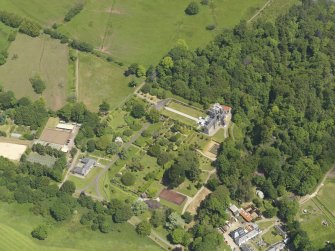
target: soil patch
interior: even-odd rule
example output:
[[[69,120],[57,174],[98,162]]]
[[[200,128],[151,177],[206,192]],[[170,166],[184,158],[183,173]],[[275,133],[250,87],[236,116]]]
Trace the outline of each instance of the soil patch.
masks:
[[[187,197],[171,190],[165,189],[163,189],[160,193],[159,197],[162,199],[166,200],[173,203],[177,205],[181,205],[184,201],[186,198]]]

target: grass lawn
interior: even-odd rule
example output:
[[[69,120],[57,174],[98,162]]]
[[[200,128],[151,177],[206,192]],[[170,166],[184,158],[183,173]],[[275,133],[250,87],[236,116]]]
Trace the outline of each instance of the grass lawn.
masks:
[[[217,142],[219,143],[223,142],[225,138],[224,135],[225,137],[224,133],[224,129],[222,128],[221,128],[215,133],[217,134],[213,135],[212,139]]]
[[[189,180],[185,180],[182,184],[178,186],[175,190],[179,192],[188,196],[192,197],[196,194],[198,190],[195,188],[194,183],[190,182]]]
[[[176,110],[184,113],[196,118],[200,117],[204,117],[207,115],[202,111],[183,104],[172,101],[172,102],[169,103],[168,106],[169,107]]]
[[[17,203],[8,204],[0,202],[0,207],[0,238],[1,242],[0,251],[22,251],[62,251],[104,251],[111,250],[111,247],[117,247],[117,251],[140,250],[156,251],[161,250],[156,244],[147,238],[138,236],[132,226],[128,224],[117,224],[118,231],[113,231],[107,234],[91,231],[89,227],[83,226],[79,223],[80,215],[74,215],[72,219],[63,223],[55,223],[51,220],[48,225],[49,229],[49,234],[47,239],[43,241],[38,241],[32,238],[30,234],[33,228],[45,222],[42,217],[33,215],[30,211],[28,205],[16,204]]]
[[[278,234],[275,228],[273,226],[270,230],[263,235],[262,236],[263,240],[269,244],[271,245],[276,243],[282,240],[283,240],[282,236]]]
[[[214,167],[212,165],[212,161],[202,155],[198,153],[197,154],[200,164],[200,169],[210,171],[214,169]]]
[[[99,1],[88,0],[83,11],[69,22],[60,27],[59,30],[74,38],[91,43],[94,47],[111,54],[114,59],[127,63],[138,63],[146,65],[157,63],[164,54],[175,45],[178,39],[184,39],[192,50],[193,49],[206,44],[214,38],[222,28],[232,27],[242,19],[247,19],[251,15],[267,1],[265,0],[213,0],[211,5],[207,6],[200,5],[200,12],[194,16],[188,16],[183,12],[189,3],[189,0],[104,0]],[[210,24],[214,24],[218,27],[213,31],[206,30],[206,26]]]
[[[270,220],[268,221],[260,222],[256,222],[256,223],[259,227],[262,231],[263,230],[269,227],[273,224],[274,224],[275,221],[274,220]]]
[[[1,22],[0,23],[0,51],[5,51],[8,47],[10,43],[8,40],[8,37],[12,30],[11,28],[5,25]]]
[[[92,110],[97,111],[100,104],[104,101],[108,102],[111,106],[111,109],[115,108],[123,104],[126,99],[135,89],[128,87],[128,82],[130,82],[132,78],[125,78],[123,74],[125,70],[125,68],[107,62],[92,55],[83,53],[79,53],[79,101],[83,102]]]
[[[81,189],[85,187],[87,185],[91,183],[95,178],[103,169],[99,167],[94,167],[88,174],[86,177],[82,178],[77,177],[73,175],[69,175],[68,178],[68,180],[73,181],[75,184],[77,189]]]
[[[331,219],[324,212],[320,210],[321,206],[317,202],[317,201],[313,199],[305,203],[300,210],[299,220],[303,229],[306,231],[311,241],[314,248],[319,249],[325,246],[326,241],[330,241],[334,240],[335,232],[335,226],[331,224]],[[321,221],[327,221],[330,226],[324,226]],[[308,213],[304,214],[302,210],[307,209]]]
[[[56,22],[58,23],[62,21],[67,11],[78,1],[74,0],[59,0],[55,1],[45,0],[0,0],[0,9],[15,13],[22,17],[26,17],[30,19],[34,20],[38,22],[42,25],[47,25],[51,26],[52,24]]]
[[[0,80],[5,89],[14,91],[17,98],[28,96],[34,99],[41,97],[34,92],[29,79],[36,74],[40,75],[46,84],[46,88],[42,95],[49,107],[55,110],[61,108],[65,103],[67,95],[67,87],[68,47],[46,36],[42,36],[38,38],[32,38],[26,35],[18,34],[15,41],[14,40],[9,48],[9,56],[6,64],[0,67]],[[15,54],[17,58],[12,58]]]
[[[165,109],[164,108],[161,112],[162,115],[169,117],[174,120],[176,120],[184,124],[194,127],[196,126],[196,122],[194,120],[187,118],[183,116],[167,110]]]

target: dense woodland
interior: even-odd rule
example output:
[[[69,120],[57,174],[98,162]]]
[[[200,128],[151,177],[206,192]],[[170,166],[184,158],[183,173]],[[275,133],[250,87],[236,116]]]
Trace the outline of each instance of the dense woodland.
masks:
[[[253,195],[252,185],[264,192],[267,199],[285,198],[278,201],[276,206],[280,209],[288,208],[289,210],[280,210],[283,221],[292,222],[299,205],[286,197],[291,194],[304,195],[313,191],[320,180],[333,163],[335,158],[334,146],[335,142],[334,117],[335,111],[334,75],[335,57],[335,46],[333,42],[335,37],[335,3],[331,1],[319,1],[303,0],[301,5],[293,7],[286,15],[278,18],[275,24],[259,21],[251,25],[242,22],[232,30],[226,30],[204,49],[189,50],[186,45],[181,43],[170,51],[155,68],[151,67],[147,73],[148,83],[144,89],[154,94],[164,94],[159,87],[166,89],[193,102],[200,103],[207,107],[216,101],[233,107],[233,122],[244,131],[245,138],[238,140],[229,139],[223,143],[216,164],[219,180],[209,180],[209,187],[214,190],[221,184],[227,187],[231,199],[242,202],[251,200]],[[220,224],[215,215],[220,215],[221,210],[210,208],[214,205],[207,202],[212,199],[211,195],[203,204],[198,215],[199,222],[215,225]],[[306,235],[300,228],[299,224],[292,224],[291,237],[295,240],[294,245],[297,250],[311,250],[310,244]],[[267,213],[272,214],[277,212],[270,207]]]

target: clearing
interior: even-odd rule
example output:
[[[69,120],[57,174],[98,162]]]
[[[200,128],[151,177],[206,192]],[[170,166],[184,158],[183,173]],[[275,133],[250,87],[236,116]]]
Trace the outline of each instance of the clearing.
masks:
[[[18,34],[15,41],[11,43],[8,51],[9,55],[6,64],[0,67],[0,80],[5,88],[14,92],[16,97],[20,98],[24,96],[28,96],[34,99],[41,97],[34,92],[29,79],[38,73],[46,84],[46,88],[42,95],[49,107],[55,110],[59,109],[66,103],[66,90],[68,70],[68,47],[62,44],[58,41],[45,36],[41,36],[37,38],[32,38],[26,35]]]

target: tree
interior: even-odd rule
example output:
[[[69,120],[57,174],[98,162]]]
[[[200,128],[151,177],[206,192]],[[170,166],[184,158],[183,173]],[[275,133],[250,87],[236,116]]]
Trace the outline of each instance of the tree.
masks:
[[[63,203],[55,202],[50,208],[50,212],[53,218],[58,221],[62,221],[66,219],[71,215],[71,211],[69,207]]]
[[[99,106],[99,112],[102,114],[106,114],[108,113],[110,109],[110,105],[105,101],[103,101]]]
[[[103,233],[107,233],[111,231],[112,229],[112,227],[111,222],[110,222],[107,220],[103,220],[99,225],[99,230]]]
[[[140,118],[144,116],[145,114],[145,110],[144,105],[140,103],[136,103],[136,105],[135,103],[132,109],[131,114],[134,118]]]
[[[143,236],[146,236],[150,235],[151,231],[151,226],[147,221],[143,221],[139,223],[136,227],[136,231],[139,235]]]
[[[124,185],[128,186],[132,186],[135,182],[136,180],[136,178],[132,173],[128,172],[127,172],[121,177],[121,181]]]
[[[141,201],[135,201],[137,202],[133,203],[132,208],[133,214],[137,216],[142,214],[146,211],[148,210],[148,206],[145,202]]]
[[[199,10],[199,6],[197,2],[193,1],[187,6],[186,10],[185,8],[185,13],[189,15],[194,15],[198,14]]]
[[[174,65],[173,59],[169,56],[167,56],[163,58],[161,62],[161,64],[164,68],[165,69],[171,69]]]
[[[171,160],[172,160],[172,157],[170,153],[165,152],[161,152],[157,157],[157,163],[161,166],[163,166]]]
[[[192,214],[188,212],[185,212],[182,216],[183,220],[184,218],[185,223],[189,224],[190,223],[192,222],[193,218]]]
[[[48,233],[46,227],[44,226],[39,226],[35,228],[31,233],[32,237],[40,240],[44,240],[48,237]]]
[[[40,94],[44,93],[43,92],[46,88],[46,86],[44,82],[41,78],[40,76],[36,75],[34,77],[30,78],[30,81],[35,92],[35,93]]]
[[[181,244],[183,241],[183,237],[184,239],[185,232],[184,230],[180,228],[175,228],[177,229],[174,229],[170,235],[171,242],[174,244]]]
[[[160,113],[155,109],[151,109],[147,114],[146,116],[148,120],[152,123],[156,123],[159,122],[160,117]]]
[[[148,152],[149,155],[154,157],[158,157],[159,156],[161,152],[160,145],[156,143],[156,144],[153,145],[149,147]]]
[[[19,31],[32,37],[36,37],[40,35],[41,27],[38,23],[25,19],[24,19],[21,24],[19,28]]]
[[[155,210],[152,215],[150,219],[150,224],[151,222],[152,226],[156,228],[156,227],[163,226],[165,223],[165,215],[163,211],[161,210]]]
[[[62,185],[60,189],[60,191],[67,193],[72,195],[75,191],[76,189],[75,183],[73,181],[67,180],[62,184]]]
[[[179,214],[175,212],[173,212],[168,216],[167,221],[165,226],[170,230],[172,230],[178,227],[181,227],[183,225],[183,221]]]
[[[136,70],[136,75],[137,77],[141,77],[145,76],[146,72],[146,70],[144,66],[140,65],[139,64]]]
[[[132,215],[132,211],[130,207],[131,206],[126,205],[122,205],[118,208],[117,208],[113,216],[114,220],[114,222],[119,223],[125,222],[131,218],[133,214]]]
[[[286,222],[291,222],[293,221],[295,216],[298,211],[299,207],[298,202],[294,200],[292,200],[286,197],[286,198],[281,199],[278,203],[278,217],[285,221]]]
[[[137,86],[137,82],[133,80],[129,82],[128,85],[128,86],[132,88]]]

